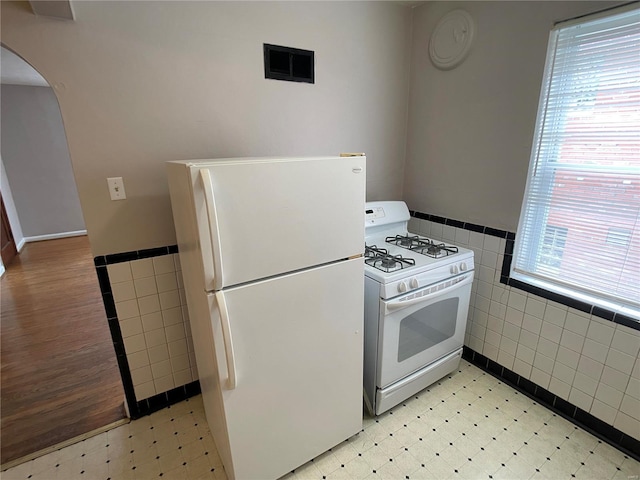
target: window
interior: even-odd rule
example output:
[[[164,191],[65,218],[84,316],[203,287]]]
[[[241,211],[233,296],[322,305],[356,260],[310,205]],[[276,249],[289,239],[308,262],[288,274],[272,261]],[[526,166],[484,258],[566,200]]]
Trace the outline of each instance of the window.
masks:
[[[558,269],[561,267],[562,258],[567,236],[568,229],[567,228],[548,225],[547,224],[542,242],[540,257],[540,263],[544,265]]]
[[[560,24],[551,32],[525,195],[522,207],[510,277],[530,284],[640,319],[640,10],[637,5]]]
[[[611,227],[608,232],[606,242],[608,245],[615,246],[624,247],[628,247],[632,236],[632,230],[625,228],[619,228]]]

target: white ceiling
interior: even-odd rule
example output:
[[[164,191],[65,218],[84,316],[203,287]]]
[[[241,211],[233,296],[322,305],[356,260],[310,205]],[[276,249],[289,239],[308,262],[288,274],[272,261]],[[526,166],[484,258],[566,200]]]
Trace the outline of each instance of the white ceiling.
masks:
[[[45,79],[40,74],[21,58],[12,52],[1,46],[0,53],[0,84],[7,84],[17,85],[40,86],[48,87],[49,85]]]

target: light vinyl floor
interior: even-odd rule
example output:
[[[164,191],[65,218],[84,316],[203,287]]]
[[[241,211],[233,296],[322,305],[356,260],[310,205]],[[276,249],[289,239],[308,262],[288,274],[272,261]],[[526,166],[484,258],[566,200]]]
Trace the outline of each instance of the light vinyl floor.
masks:
[[[309,479],[577,479],[638,480],[640,464],[636,461],[474,366],[463,360],[458,371],[377,418],[365,417],[362,431],[285,476],[286,480]],[[169,479],[227,479],[206,423],[201,396],[189,400],[3,472],[2,480],[94,479],[98,480]]]

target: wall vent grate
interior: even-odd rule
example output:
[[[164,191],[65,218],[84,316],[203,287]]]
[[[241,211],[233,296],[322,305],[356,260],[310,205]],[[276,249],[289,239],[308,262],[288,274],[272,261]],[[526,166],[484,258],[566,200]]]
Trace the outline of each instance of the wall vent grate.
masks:
[[[272,79],[308,83],[315,83],[314,60],[314,52],[312,51],[268,44],[264,44],[264,56],[265,78]]]

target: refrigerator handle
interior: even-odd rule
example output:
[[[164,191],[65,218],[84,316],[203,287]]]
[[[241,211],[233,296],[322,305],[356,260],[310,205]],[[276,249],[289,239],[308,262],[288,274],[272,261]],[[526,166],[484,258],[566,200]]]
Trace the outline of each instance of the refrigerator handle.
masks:
[[[218,224],[213,184],[211,175],[208,169],[204,168],[199,171],[202,179],[208,217],[209,231],[211,243],[211,248],[213,255],[214,277],[214,291],[222,288],[224,284],[224,277],[221,256],[221,245]]]
[[[216,299],[220,313],[223,340],[225,352],[228,376],[228,387],[231,391],[236,388],[237,382],[234,351],[229,320],[228,312],[223,291],[217,291],[215,294]]]

